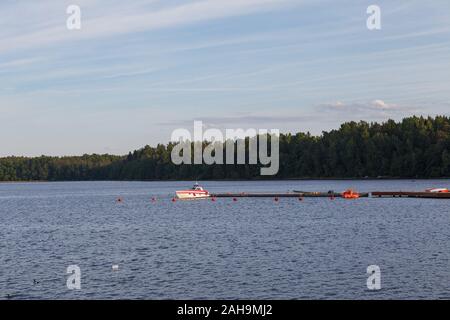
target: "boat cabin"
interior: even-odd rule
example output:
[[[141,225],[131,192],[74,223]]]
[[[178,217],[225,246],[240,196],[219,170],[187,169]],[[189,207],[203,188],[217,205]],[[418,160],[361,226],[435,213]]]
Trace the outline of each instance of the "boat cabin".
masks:
[[[196,185],[195,183],[192,189],[192,190],[199,191],[203,191],[203,189],[197,182]]]

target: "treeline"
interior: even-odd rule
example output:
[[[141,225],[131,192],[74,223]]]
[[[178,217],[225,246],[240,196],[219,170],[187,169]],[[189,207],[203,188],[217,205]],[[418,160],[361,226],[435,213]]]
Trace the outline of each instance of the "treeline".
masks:
[[[103,180],[108,173],[112,164],[119,163],[124,157],[111,155],[94,155],[88,155],[68,157],[54,157],[42,156],[33,158],[19,157],[10,157],[0,158],[0,181],[42,181],[46,180],[50,181],[77,180]]]
[[[260,165],[174,165],[171,161],[172,144],[164,145],[160,144],[155,147],[148,146],[124,156],[102,155],[86,155],[79,157],[38,157],[34,158],[16,157],[0,158],[0,181],[20,181],[43,180],[56,181],[69,180],[117,180],[224,179],[298,178],[355,178],[372,177],[427,178],[450,177],[450,117],[439,116],[434,118],[410,117],[398,122],[391,120],[383,123],[351,122],[342,124],[339,129],[326,132],[319,136],[314,136],[308,133],[284,134],[280,135],[280,168],[278,174],[272,177],[260,177]]]

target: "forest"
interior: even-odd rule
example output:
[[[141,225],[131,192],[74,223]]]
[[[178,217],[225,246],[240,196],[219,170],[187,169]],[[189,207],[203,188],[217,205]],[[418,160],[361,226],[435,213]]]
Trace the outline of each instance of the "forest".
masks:
[[[339,129],[329,131],[317,136],[308,133],[280,134],[280,170],[276,176],[260,176],[260,165],[208,165],[204,164],[192,165],[176,165],[171,162],[171,154],[174,144],[159,144],[155,147],[146,146],[122,156],[105,154],[101,155],[96,154],[66,157],[55,157],[43,156],[30,158],[13,156],[0,158],[0,181],[73,181],[96,180],[210,180],[233,179],[281,179],[326,178],[435,178],[450,177],[450,118],[445,116],[429,117],[419,117],[413,116],[398,122],[391,120],[382,123],[348,122],[341,125]]]

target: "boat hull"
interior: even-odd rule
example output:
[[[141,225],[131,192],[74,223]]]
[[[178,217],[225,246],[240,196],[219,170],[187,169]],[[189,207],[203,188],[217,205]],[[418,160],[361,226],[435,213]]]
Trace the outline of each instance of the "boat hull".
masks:
[[[185,190],[184,190],[182,191],[176,191],[176,196],[180,199],[185,200],[189,200],[202,199],[210,197],[209,193],[206,191]]]

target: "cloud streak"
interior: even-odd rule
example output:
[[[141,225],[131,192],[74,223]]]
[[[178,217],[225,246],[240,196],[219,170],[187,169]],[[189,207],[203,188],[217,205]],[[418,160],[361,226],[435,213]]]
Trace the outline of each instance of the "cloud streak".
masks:
[[[381,121],[389,118],[398,119],[413,113],[425,115],[448,113],[450,77],[450,40],[449,35],[450,3],[446,0],[437,0],[432,2],[411,1],[407,4],[384,0],[378,2],[382,9],[382,31],[367,31],[365,4],[355,5],[348,1],[276,0],[57,0],[22,1],[0,0],[0,103],[1,117],[0,136],[14,136],[0,144],[0,152],[10,154],[28,154],[47,151],[60,154],[95,151],[106,145],[124,154],[134,147],[166,141],[172,128],[180,126],[191,128],[194,118],[220,128],[277,128],[285,132],[308,131],[319,133],[350,120]],[[66,30],[66,6],[76,3],[82,8],[82,31]]]
[[[271,124],[290,123],[295,123],[308,121],[316,118],[306,115],[299,115],[289,114],[284,116],[276,115],[241,114],[237,114],[232,116],[201,116],[196,118],[192,118],[188,120],[179,120],[160,122],[159,125],[173,127],[177,126],[188,127],[193,125],[194,121],[201,121],[212,127],[225,127],[223,126],[234,127],[239,126],[249,128],[247,127]]]
[[[3,37],[0,46],[0,52],[3,52],[70,41],[87,40],[122,35],[130,33],[150,31],[157,29],[178,27],[203,22],[268,11],[285,7],[289,5],[298,5],[300,1],[286,0],[202,0],[155,10],[147,11],[136,10],[132,12],[111,11],[106,14],[96,16],[92,18],[82,18],[82,29],[78,31],[68,31],[64,23],[57,24],[32,32],[26,32]],[[148,4],[155,1],[143,2]],[[87,12],[82,9],[82,14]]]
[[[340,101],[332,103],[317,105],[316,110],[324,114],[329,117],[333,117],[349,119],[366,120],[382,120],[390,118],[396,118],[399,116],[405,116],[409,114],[419,113],[423,110],[414,106],[400,105],[392,103],[388,103],[380,99],[370,101],[342,102]]]

